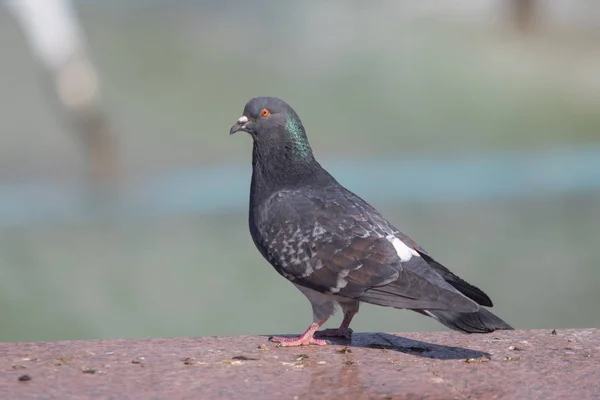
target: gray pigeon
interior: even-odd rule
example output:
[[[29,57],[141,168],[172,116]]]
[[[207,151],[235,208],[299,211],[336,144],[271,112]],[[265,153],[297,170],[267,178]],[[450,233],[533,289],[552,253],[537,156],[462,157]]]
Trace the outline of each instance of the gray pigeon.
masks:
[[[249,214],[250,233],[258,250],[277,272],[290,281],[306,296],[312,305],[313,323],[300,337],[272,337],[280,346],[325,345],[327,341],[315,337],[351,337],[349,325],[361,302],[402,309],[409,309],[433,318],[451,329],[467,333],[485,333],[513,328],[483,307],[492,307],[492,301],[484,292],[453,274],[416,243],[397,229],[367,202],[341,185],[315,160],[303,126],[296,112],[283,100],[271,97],[256,97],[246,104],[243,114],[231,128],[230,134],[243,130],[253,137],[252,174]],[[345,314],[340,328],[317,331],[333,313],[335,303],[340,306]]]

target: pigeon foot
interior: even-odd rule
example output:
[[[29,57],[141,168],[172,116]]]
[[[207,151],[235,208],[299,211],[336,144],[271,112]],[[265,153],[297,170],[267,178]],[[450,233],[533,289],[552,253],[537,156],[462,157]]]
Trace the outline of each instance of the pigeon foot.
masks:
[[[310,345],[317,345],[322,346],[330,344],[328,341],[320,339],[315,339],[313,336],[304,335],[297,337],[283,337],[273,336],[269,338],[269,341],[278,343],[278,347],[292,347]]]

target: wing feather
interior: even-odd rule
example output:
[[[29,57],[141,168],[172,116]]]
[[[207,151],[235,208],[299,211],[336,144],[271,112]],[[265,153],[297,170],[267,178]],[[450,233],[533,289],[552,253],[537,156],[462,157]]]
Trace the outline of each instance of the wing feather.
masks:
[[[296,284],[319,291],[375,304],[400,308],[448,310],[462,312],[476,312],[479,306],[450,284],[415,251],[411,258],[403,261],[389,238],[396,237],[411,248],[415,247],[375,210],[355,195],[338,186],[330,189],[313,192],[307,190],[278,192],[266,202],[257,221],[258,231],[271,233],[255,238],[257,245],[279,273]]]

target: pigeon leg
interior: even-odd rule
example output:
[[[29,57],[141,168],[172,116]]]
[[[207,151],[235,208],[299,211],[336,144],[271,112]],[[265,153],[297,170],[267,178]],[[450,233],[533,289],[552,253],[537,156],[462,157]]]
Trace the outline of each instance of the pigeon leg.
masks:
[[[344,312],[344,317],[342,322],[339,328],[335,329],[326,329],[315,333],[315,336],[320,337],[339,337],[344,338],[350,340],[352,335],[353,331],[349,326],[354,316],[354,315],[358,313],[358,307],[359,303],[357,301],[356,303],[346,304],[340,304]]]
[[[320,346],[330,344],[325,340],[315,339],[314,336],[315,332],[324,324],[333,313],[334,309],[334,303],[329,296],[305,287],[297,285],[295,286],[307,297],[311,304],[313,313],[313,322],[309,328],[304,333],[298,337],[289,338],[285,337],[272,337],[268,339],[274,342],[278,342],[280,347],[290,347],[314,344]]]
[[[310,327],[301,335],[298,337],[283,337],[273,336],[269,338],[269,341],[275,342],[279,343],[278,347],[291,347],[307,345],[311,345],[311,344],[323,346],[329,344],[326,340],[316,339],[313,337],[314,333],[318,330],[320,326],[326,322],[326,319],[321,321],[312,323]]]

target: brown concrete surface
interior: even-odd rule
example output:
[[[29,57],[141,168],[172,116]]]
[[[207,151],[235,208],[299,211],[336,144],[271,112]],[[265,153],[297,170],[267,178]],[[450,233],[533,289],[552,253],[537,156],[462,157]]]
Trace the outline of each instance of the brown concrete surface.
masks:
[[[0,343],[0,398],[7,399],[397,399],[600,399],[600,329],[558,330],[555,335],[548,330],[500,332],[484,335],[466,335],[448,332],[391,334],[381,333],[355,333],[351,343],[339,342],[327,347],[278,348],[265,337],[205,337],[201,338],[7,343]]]

